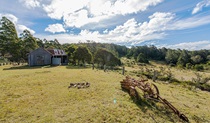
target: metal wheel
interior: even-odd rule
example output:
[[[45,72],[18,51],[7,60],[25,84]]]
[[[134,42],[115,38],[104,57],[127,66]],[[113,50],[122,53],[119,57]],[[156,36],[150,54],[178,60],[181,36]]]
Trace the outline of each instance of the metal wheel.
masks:
[[[158,99],[159,97],[159,91],[156,85],[155,84],[151,84],[151,89],[153,92],[153,98]]]
[[[152,83],[151,84],[147,83],[145,88],[144,95],[145,98],[149,98],[158,99],[159,97],[159,91],[156,85]]]

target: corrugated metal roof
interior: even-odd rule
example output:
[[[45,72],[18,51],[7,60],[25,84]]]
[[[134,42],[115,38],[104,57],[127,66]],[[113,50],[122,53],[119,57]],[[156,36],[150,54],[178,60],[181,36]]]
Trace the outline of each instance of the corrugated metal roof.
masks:
[[[66,55],[65,51],[64,50],[56,49],[47,49],[52,55],[56,55],[57,56],[62,55]]]

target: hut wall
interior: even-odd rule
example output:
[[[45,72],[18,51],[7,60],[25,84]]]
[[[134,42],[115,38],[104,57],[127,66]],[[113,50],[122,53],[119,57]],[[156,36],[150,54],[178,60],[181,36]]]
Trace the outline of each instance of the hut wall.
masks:
[[[39,49],[35,50],[29,54],[28,58],[29,60],[29,65],[31,66],[46,65],[50,65],[51,63],[51,54],[43,49],[41,48],[37,48]]]

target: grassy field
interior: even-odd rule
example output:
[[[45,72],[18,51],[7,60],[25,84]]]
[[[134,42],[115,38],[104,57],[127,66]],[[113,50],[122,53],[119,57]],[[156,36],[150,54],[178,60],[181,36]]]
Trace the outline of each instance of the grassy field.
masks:
[[[127,93],[121,90],[120,81],[126,77],[116,72],[104,72],[100,70],[93,70],[90,68],[83,69],[74,67],[63,66],[51,67],[18,67],[14,69],[10,66],[0,66],[0,122],[18,123],[23,122],[35,122],[39,123],[46,122],[60,122],[79,123],[83,122],[88,123],[114,123],[118,122],[123,123],[159,123],[182,122],[172,111],[160,103],[155,103],[151,101],[142,99],[141,101],[137,103],[133,101]],[[161,97],[165,98],[175,106],[179,111],[187,116],[192,123],[206,123],[210,122],[210,93],[208,92],[197,90],[189,90],[189,89],[179,85],[169,84],[164,84],[160,82],[156,82],[155,84],[159,87]],[[80,89],[74,88],[68,88],[70,82],[84,82],[86,81],[91,83],[89,88]],[[133,68],[125,68],[129,70]]]

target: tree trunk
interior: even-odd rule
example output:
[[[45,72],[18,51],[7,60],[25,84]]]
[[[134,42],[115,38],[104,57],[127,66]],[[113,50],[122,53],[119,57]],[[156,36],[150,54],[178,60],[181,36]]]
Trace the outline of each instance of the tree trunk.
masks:
[[[94,70],[95,66],[94,67],[94,63],[92,63],[92,70]]]
[[[104,71],[105,73],[106,71],[106,65],[103,65]]]

